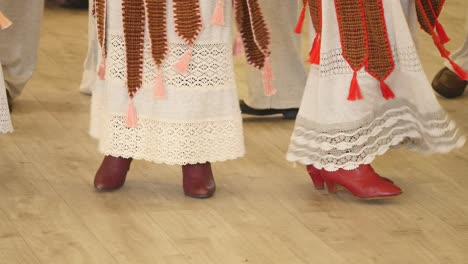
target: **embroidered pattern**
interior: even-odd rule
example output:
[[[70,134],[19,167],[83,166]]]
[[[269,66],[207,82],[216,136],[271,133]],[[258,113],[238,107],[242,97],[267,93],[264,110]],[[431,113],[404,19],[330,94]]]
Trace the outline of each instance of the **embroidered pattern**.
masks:
[[[175,88],[180,89],[199,89],[203,90],[210,89],[224,89],[229,88],[235,85],[231,61],[231,51],[230,46],[223,43],[206,44],[200,43],[193,46],[193,55],[188,74],[182,74],[176,71],[173,66],[177,63],[179,59],[189,48],[186,44],[178,43],[173,43],[168,45],[169,51],[161,67],[164,78],[165,85],[169,89]],[[109,54],[110,62],[108,75],[113,79],[125,83],[126,79],[126,49],[123,35],[116,35],[114,34],[109,36]],[[143,87],[152,87],[158,73],[156,65],[152,57],[151,46],[148,39],[145,40],[144,57]]]

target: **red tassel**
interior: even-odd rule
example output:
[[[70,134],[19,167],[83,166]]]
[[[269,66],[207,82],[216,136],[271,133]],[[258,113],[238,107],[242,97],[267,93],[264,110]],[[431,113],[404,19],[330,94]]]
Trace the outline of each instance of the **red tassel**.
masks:
[[[189,49],[183,56],[180,60],[175,66],[175,69],[180,73],[184,74],[188,72],[189,68],[190,60],[191,60],[193,47],[191,46],[190,45]]]
[[[458,76],[461,80],[468,80],[468,72],[462,69],[459,65],[449,58],[447,58],[450,63],[451,64],[453,69]]]
[[[450,58],[450,52],[445,49],[445,48],[438,39],[434,37],[434,41],[441,54],[442,57],[448,60],[450,64],[451,64],[454,71],[458,76],[461,80],[468,80],[468,75],[467,71],[464,70],[456,63]]]
[[[224,0],[218,0],[216,5],[215,10],[213,14],[212,19],[211,21],[213,25],[218,25],[222,26],[225,24],[224,9]]]
[[[126,126],[129,128],[136,128],[137,126],[137,115],[135,107],[132,99],[131,98],[128,107],[128,109],[126,119]]]
[[[357,78],[357,71],[354,71],[353,77],[351,81],[350,89],[349,94],[347,99],[351,101],[360,100],[364,99],[363,98],[360,88]]]
[[[320,59],[321,41],[321,34],[319,33],[317,33],[314,40],[312,48],[309,54],[309,63],[319,65],[320,63]]]
[[[443,28],[442,24],[439,23],[439,21],[436,21],[435,28],[439,37],[441,43],[444,44],[448,43],[450,40],[450,39],[446,33],[445,29]]]
[[[105,80],[106,70],[106,59],[104,55],[102,57],[101,63],[98,70],[98,75],[100,80]]]
[[[446,58],[450,55],[450,53],[444,46],[441,42],[439,38],[437,36],[433,35],[433,40],[435,45],[439,51],[441,56],[441,57]]]
[[[265,96],[271,96],[275,94],[276,94],[277,90],[276,89],[273,85],[273,80],[274,80],[272,68],[269,58],[266,58],[264,68],[262,73],[263,81],[264,92]]]
[[[12,23],[0,10],[0,28],[3,30],[11,26],[12,24]]]
[[[160,68],[158,68],[155,83],[155,87],[154,94],[155,98],[160,99],[165,98],[166,96],[166,92],[164,86],[163,72],[162,71]]]
[[[380,81],[380,86],[383,97],[387,100],[395,98],[395,95],[388,85],[383,81]]]
[[[302,30],[305,18],[306,9],[307,5],[307,1],[305,1],[301,12],[300,15],[299,19],[295,28],[295,33],[300,34],[302,33]],[[289,1],[291,0],[287,0]]]

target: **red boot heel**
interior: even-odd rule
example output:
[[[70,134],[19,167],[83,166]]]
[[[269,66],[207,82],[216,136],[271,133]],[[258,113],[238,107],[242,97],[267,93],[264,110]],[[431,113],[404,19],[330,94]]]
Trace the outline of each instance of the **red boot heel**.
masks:
[[[312,165],[307,165],[306,167],[309,174],[316,189],[320,190],[324,189],[324,180],[321,175],[321,170],[320,170],[316,168]]]
[[[327,188],[328,192],[332,194],[336,193],[337,191],[337,187],[335,183],[336,182],[334,182],[330,180],[325,180],[325,181]]]

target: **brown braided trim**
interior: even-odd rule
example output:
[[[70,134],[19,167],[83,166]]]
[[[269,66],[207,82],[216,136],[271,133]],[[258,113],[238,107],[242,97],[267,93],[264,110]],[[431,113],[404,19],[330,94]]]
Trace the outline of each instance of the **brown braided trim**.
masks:
[[[202,22],[200,10],[199,0],[173,0],[174,17],[175,25],[175,30],[179,37],[185,41],[189,45],[193,45],[198,37],[201,31],[202,27]]]
[[[123,24],[126,48],[127,70],[127,83],[129,96],[133,98],[134,94],[139,90],[142,84],[143,60],[144,39],[145,21],[145,6],[143,0],[122,0],[122,8]]]
[[[418,20],[422,28],[426,33],[431,34],[432,30],[437,22],[437,18],[434,14],[430,0],[421,0],[420,2],[422,6],[421,6],[417,4],[416,7]]]
[[[248,5],[247,0],[235,0],[234,4],[236,20],[237,27],[240,33],[243,40],[247,62],[251,65],[259,69],[263,69],[267,55],[261,49],[256,43],[253,29]]]
[[[423,0],[419,1],[415,1],[416,5],[417,14],[418,20],[423,30],[428,34],[432,34],[432,30],[435,26],[438,18],[440,14],[445,3],[445,0]]]
[[[352,69],[356,71],[363,67],[367,54],[366,29],[363,6],[360,0],[335,0],[336,9],[340,34],[340,36],[344,59],[349,63]]]
[[[106,41],[106,0],[95,0],[95,10],[97,26],[98,40],[100,46],[102,50],[104,57],[106,54],[106,47],[105,49]]]
[[[387,31],[382,0],[362,0],[365,12],[366,23],[368,35],[368,59],[366,62],[366,71],[377,79],[381,81],[385,80],[392,72],[395,66],[387,32]]]
[[[269,30],[268,29],[258,0],[247,0],[246,2],[248,7],[249,15],[254,36],[256,42],[258,47],[262,50],[264,54],[268,56],[270,53],[270,43],[271,43]]]
[[[423,6],[419,6],[418,4],[416,6],[416,10],[418,21],[421,27],[426,33],[431,34],[432,32],[432,28],[431,21],[428,19],[425,18],[429,16],[427,16],[425,10]],[[418,2],[418,0],[415,1],[417,4]]]
[[[440,14],[445,3],[445,0],[430,0],[431,4],[435,13],[435,16],[438,18]]]
[[[322,29],[322,10],[321,1],[323,0],[308,0],[309,7],[309,11],[311,16],[312,23],[314,27],[316,33],[321,33]]]
[[[149,35],[151,40],[151,46],[152,56],[157,66],[161,66],[163,63],[167,53],[168,49],[167,31],[166,27],[167,5],[167,0],[145,0],[146,4],[146,10],[147,14],[148,22]]]
[[[251,25],[250,16],[248,10],[248,6],[245,0],[235,0],[235,11],[237,27],[241,36],[243,40],[247,62],[251,65],[257,68],[262,69],[264,66],[266,57],[265,55],[255,42],[254,35]]]

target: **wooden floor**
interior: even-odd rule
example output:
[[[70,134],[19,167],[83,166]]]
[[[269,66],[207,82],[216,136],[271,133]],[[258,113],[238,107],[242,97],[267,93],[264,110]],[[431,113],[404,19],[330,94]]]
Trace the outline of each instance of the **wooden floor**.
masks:
[[[302,166],[294,167],[284,160],[293,122],[279,119],[245,119],[245,134],[248,153],[245,159],[214,165],[219,189],[214,199],[196,200],[182,196],[180,168],[136,161],[130,173],[125,188],[115,193],[96,193],[92,186],[93,176],[102,157],[97,151],[96,144],[87,134],[90,97],[79,94],[78,89],[86,46],[86,12],[65,10],[50,5],[45,12],[38,69],[23,96],[16,102],[13,119],[16,130],[14,134],[0,136],[0,263],[5,264],[94,264],[143,264],[166,263],[170,264],[291,263],[351,263],[355,264],[378,263],[458,263],[468,263],[468,146],[447,155],[424,156],[404,150],[393,151],[375,161],[375,166],[382,174],[395,180],[405,191],[401,197],[384,201],[359,201],[344,191],[334,195],[314,190]],[[466,0],[448,0],[443,20],[453,41],[449,46],[452,50],[462,43]],[[459,100],[439,100],[464,131],[468,133],[468,95]],[[430,77],[441,67],[442,62],[427,36],[421,39],[421,53],[425,68]],[[241,94],[245,94],[245,86],[241,80]]]

